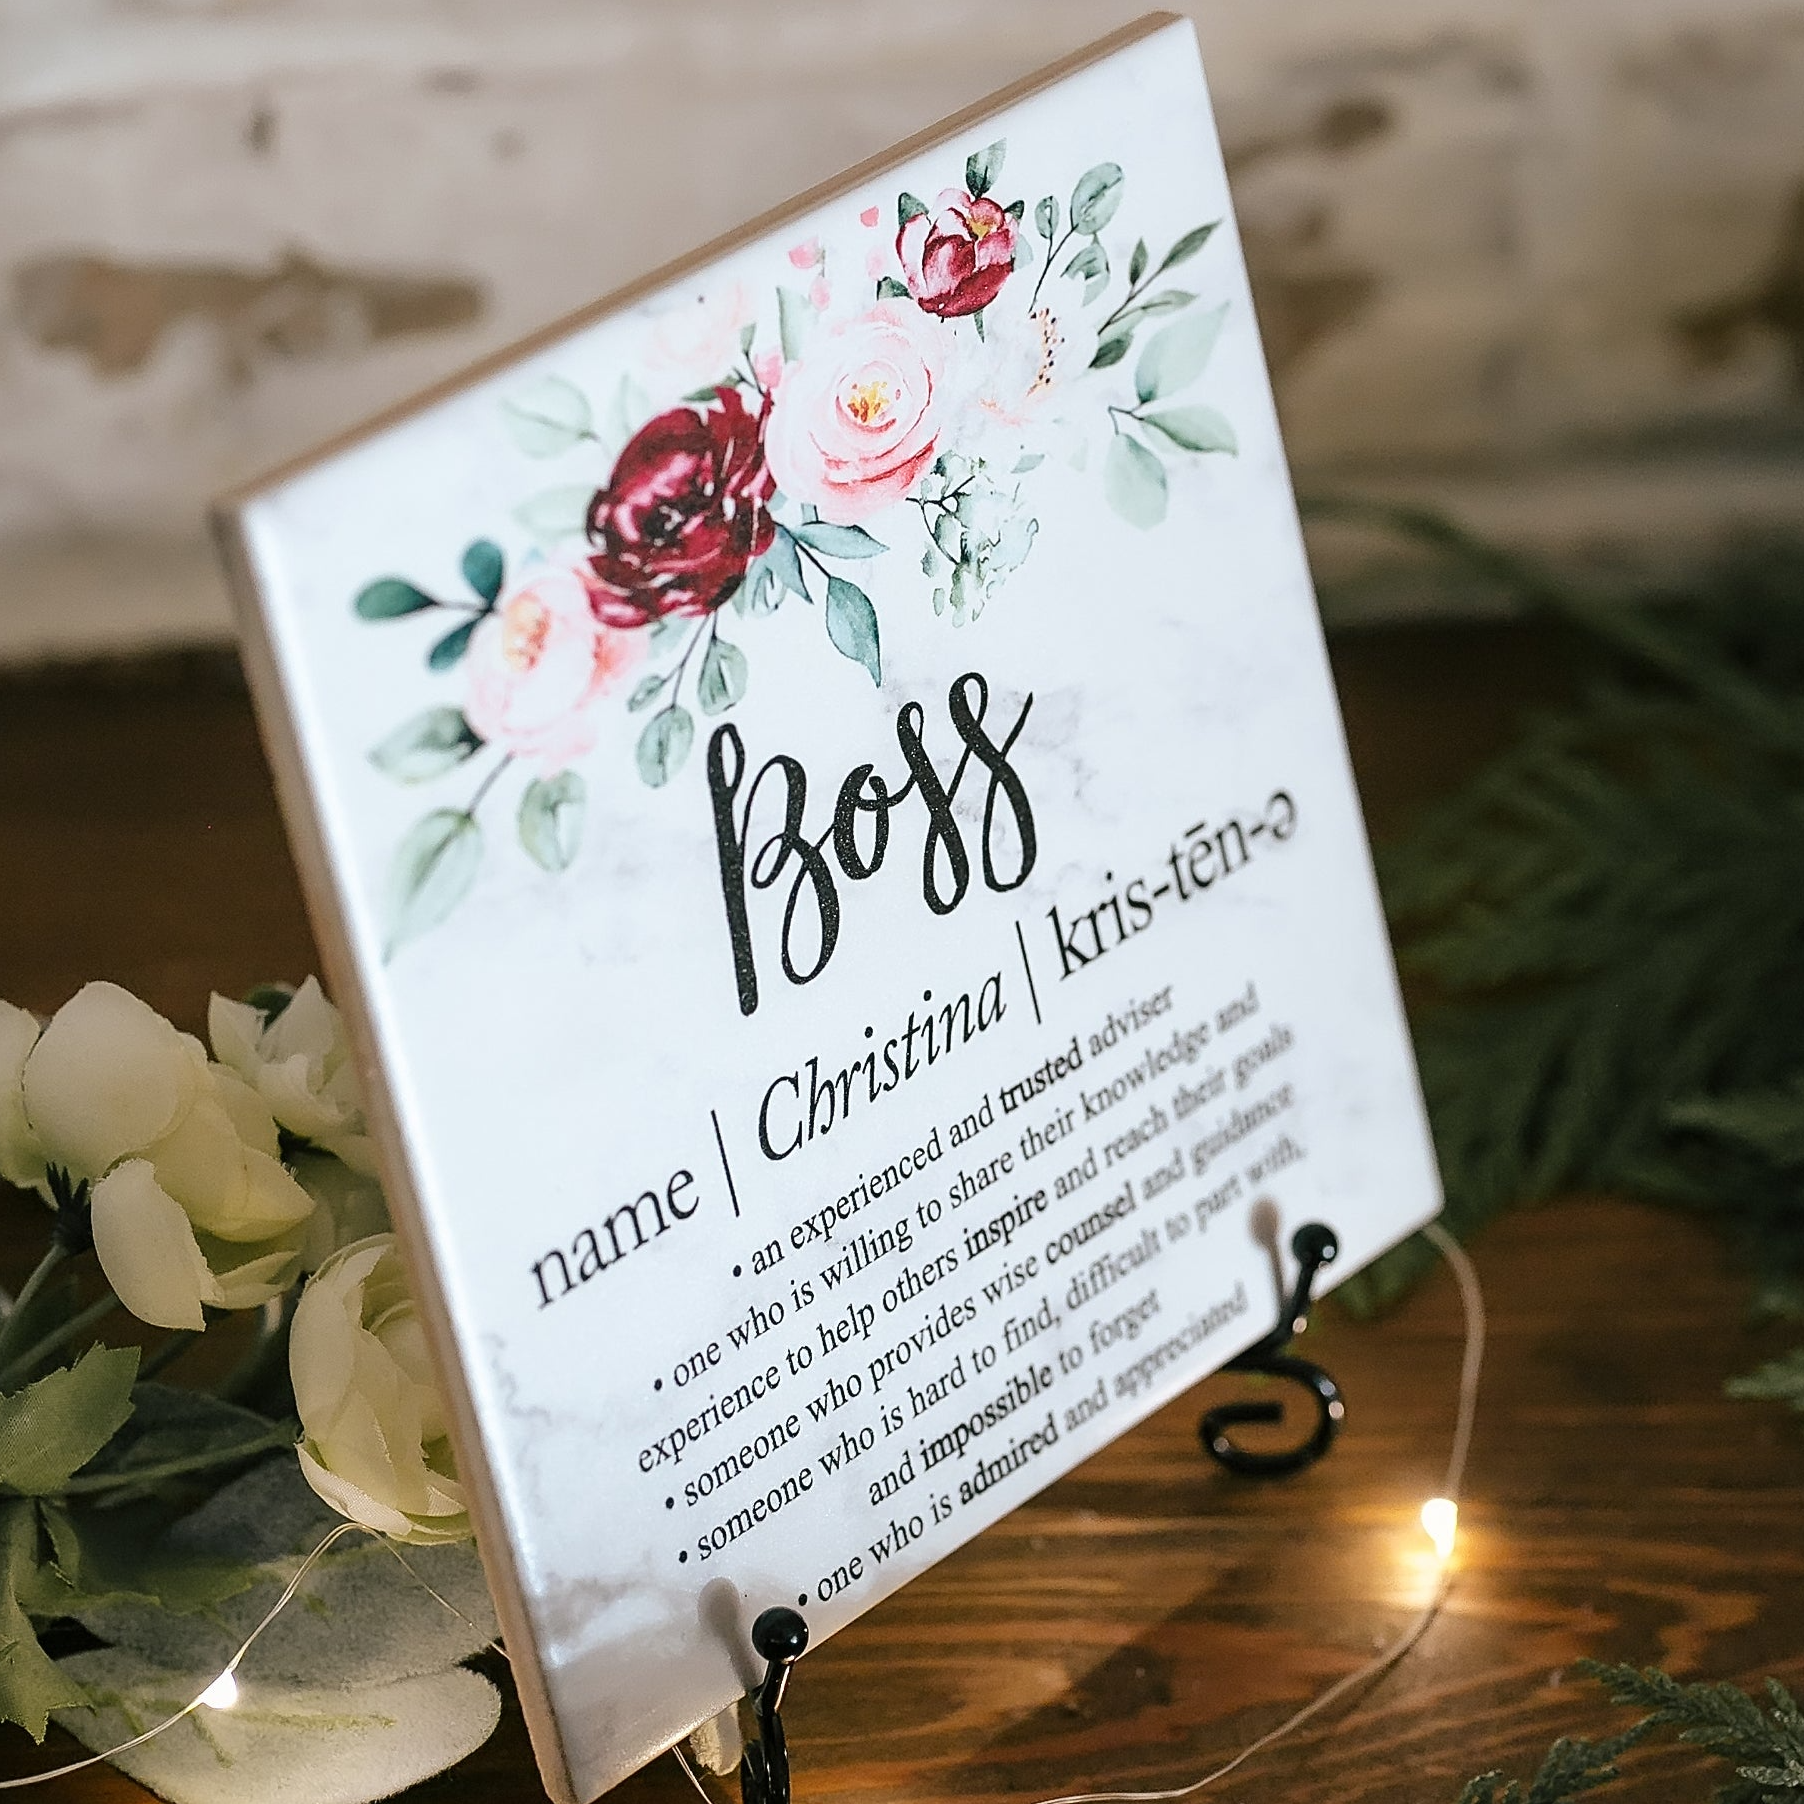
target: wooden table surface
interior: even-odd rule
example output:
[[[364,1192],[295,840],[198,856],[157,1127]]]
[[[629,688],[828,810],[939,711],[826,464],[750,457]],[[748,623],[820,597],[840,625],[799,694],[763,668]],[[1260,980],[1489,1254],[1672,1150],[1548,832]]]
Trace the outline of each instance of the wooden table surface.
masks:
[[[1416,1514],[1447,1460],[1460,1341],[1458,1298],[1443,1271],[1374,1324],[1325,1311],[1306,1348],[1342,1379],[1350,1411],[1338,1448],[1313,1472],[1273,1483],[1233,1479],[1200,1456],[1194,1423],[1220,1378],[1150,1419],[807,1657],[785,1709],[800,1798],[1029,1800],[1094,1786],[1179,1784],[1234,1751],[1368,1656],[1420,1607],[1433,1575]],[[1681,1676],[1804,1683],[1804,1432],[1776,1406],[1725,1401],[1721,1383],[1797,1337],[1745,1323],[1746,1286],[1697,1223],[1611,1199],[1579,1199],[1505,1218],[1473,1249],[1490,1298],[1492,1334],[1451,1599],[1419,1648],[1376,1686],[1246,1766],[1209,1795],[1295,1804],[1450,1804],[1466,1776],[1495,1765],[1526,1775],[1555,1736],[1611,1734],[1625,1718],[1571,1668],[1581,1656],[1659,1663]],[[216,660],[196,657],[135,674],[0,679],[0,995],[46,1011],[97,975],[124,982],[185,1026],[200,1025],[207,993],[313,969],[312,947],[242,691]],[[1571,647],[1532,627],[1395,630],[1346,640],[1336,651],[1352,746],[1375,830],[1385,833],[1501,741],[1520,705],[1556,693]],[[443,1804],[529,1804],[541,1795],[516,1711],[465,1766],[406,1795]],[[1640,1804],[1708,1791],[1682,1756],[1634,1755],[1627,1782],[1603,1796]],[[35,1793],[49,1804],[143,1799],[139,1788],[106,1767]],[[620,1804],[674,1804],[691,1795],[669,1759],[622,1785]],[[72,1753],[55,1731],[41,1755],[14,1729],[0,1732],[0,1769],[16,1774]],[[12,1215],[0,1272],[34,1256],[29,1218]]]

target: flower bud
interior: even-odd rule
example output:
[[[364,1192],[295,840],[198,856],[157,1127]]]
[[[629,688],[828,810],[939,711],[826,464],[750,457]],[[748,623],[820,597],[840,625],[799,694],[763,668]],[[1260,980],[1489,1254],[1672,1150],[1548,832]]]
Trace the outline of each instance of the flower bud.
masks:
[[[420,1545],[462,1538],[470,1533],[463,1489],[457,1479],[440,1398],[431,1370],[422,1326],[409,1293],[392,1234],[378,1234],[345,1248],[328,1260],[308,1282],[295,1314],[290,1336],[290,1369],[303,1435],[297,1449],[303,1473],[316,1493],[340,1514],[398,1540]]]

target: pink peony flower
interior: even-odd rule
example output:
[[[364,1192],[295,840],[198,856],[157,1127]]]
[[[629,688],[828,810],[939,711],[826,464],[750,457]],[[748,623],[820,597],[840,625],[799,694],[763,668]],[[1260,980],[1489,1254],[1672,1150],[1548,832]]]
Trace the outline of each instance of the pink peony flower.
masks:
[[[866,315],[816,335],[801,358],[789,368],[775,399],[765,437],[766,458],[781,490],[792,499],[814,505],[828,522],[851,524],[902,498],[935,455],[946,395],[945,332],[915,308],[882,302]]]
[[[571,569],[545,569],[507,598],[475,628],[468,657],[469,687],[465,713],[475,732],[514,756],[536,761],[548,774],[562,769],[593,747],[599,727],[590,704],[634,659],[637,649],[631,634],[601,625],[594,616],[588,585]]]
[[[938,198],[938,211],[911,216],[898,233],[896,247],[909,293],[923,310],[941,317],[960,317],[980,311],[994,299],[1014,266],[1016,221],[990,198],[974,198],[962,189],[947,189]]]

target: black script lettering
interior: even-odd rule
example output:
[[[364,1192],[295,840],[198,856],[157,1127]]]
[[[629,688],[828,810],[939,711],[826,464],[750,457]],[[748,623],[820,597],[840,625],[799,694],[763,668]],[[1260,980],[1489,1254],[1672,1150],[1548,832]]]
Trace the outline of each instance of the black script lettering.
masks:
[[[804,830],[809,779],[799,760],[778,752],[746,783],[747,758],[741,736],[730,722],[714,730],[706,761],[719,868],[741,1013],[754,1013],[760,1000],[749,892],[773,888],[794,867],[781,921],[779,955],[784,974],[794,985],[810,982],[824,970],[837,945],[841,904],[833,867],[851,883],[876,874],[888,851],[893,813],[917,795],[928,818],[921,863],[923,899],[934,914],[950,914],[971,886],[971,859],[952,805],[973,759],[989,774],[979,851],[984,882],[992,891],[1007,892],[1027,881],[1038,852],[1031,803],[1009,755],[1024,728],[1034,697],[1027,695],[1008,734],[998,743],[983,726],[991,694],[983,675],[967,671],[947,691],[948,718],[963,747],[949,782],[942,779],[925,745],[923,707],[911,701],[899,709],[894,732],[909,775],[895,788],[869,762],[853,767],[838,789],[833,820],[817,839]],[[760,789],[774,773],[783,785],[782,826],[755,846],[752,816]],[[1019,844],[1016,869],[1007,878],[999,874],[995,854],[999,799],[1005,806]],[[814,928],[812,957],[797,957],[797,923],[806,901]],[[868,853],[859,846],[858,815],[874,817]],[[775,1155],[760,1124],[767,1154]]]

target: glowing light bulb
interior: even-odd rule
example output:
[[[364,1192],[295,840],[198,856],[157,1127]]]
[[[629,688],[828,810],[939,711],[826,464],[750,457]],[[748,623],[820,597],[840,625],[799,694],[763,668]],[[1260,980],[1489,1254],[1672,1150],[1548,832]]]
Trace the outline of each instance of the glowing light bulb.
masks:
[[[1455,1501],[1441,1496],[1426,1500],[1421,1509],[1420,1518],[1422,1527],[1434,1545],[1438,1557],[1444,1562],[1451,1558],[1455,1544],[1458,1519],[1458,1506]]]
[[[220,1710],[231,1709],[237,1702],[239,1693],[234,1674],[229,1668],[220,1674],[203,1693],[199,1701],[204,1705]]]

